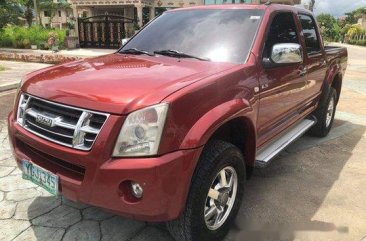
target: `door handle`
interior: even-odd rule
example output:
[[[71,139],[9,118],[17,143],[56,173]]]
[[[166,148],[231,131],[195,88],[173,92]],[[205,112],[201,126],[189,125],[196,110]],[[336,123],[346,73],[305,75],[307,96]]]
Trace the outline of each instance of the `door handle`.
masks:
[[[322,60],[319,65],[320,67],[324,67],[327,63],[326,60]]]
[[[306,67],[303,68],[299,70],[299,75],[301,76],[305,76],[307,74],[308,70]]]

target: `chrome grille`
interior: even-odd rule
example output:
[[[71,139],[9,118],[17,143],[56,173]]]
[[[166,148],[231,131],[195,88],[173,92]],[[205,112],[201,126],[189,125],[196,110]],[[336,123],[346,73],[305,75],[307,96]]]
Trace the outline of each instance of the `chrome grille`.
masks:
[[[81,150],[90,150],[109,115],[108,114],[96,112],[64,105],[45,100],[26,94],[22,94],[19,101],[19,105],[17,115],[17,122],[29,131],[43,138],[59,144]]]

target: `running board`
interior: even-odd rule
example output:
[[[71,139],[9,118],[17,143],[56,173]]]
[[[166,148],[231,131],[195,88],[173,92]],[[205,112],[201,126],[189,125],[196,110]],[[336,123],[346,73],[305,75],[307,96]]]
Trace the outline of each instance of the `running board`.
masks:
[[[278,139],[271,143],[263,149],[259,150],[259,152],[257,153],[255,166],[258,167],[262,168],[267,166],[273,158],[279,154],[279,153],[300,137],[317,122],[314,120],[309,119],[305,119],[300,122],[300,123],[293,127]]]

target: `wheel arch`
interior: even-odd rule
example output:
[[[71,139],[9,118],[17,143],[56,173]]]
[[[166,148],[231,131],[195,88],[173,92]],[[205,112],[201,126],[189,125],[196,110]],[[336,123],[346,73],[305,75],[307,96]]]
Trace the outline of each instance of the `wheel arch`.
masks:
[[[226,122],[218,128],[216,130],[212,135],[209,140],[221,140],[232,144],[236,146],[243,154],[246,166],[247,173],[247,177],[250,177],[254,166],[256,149],[256,135],[255,128],[253,122],[249,118],[245,116],[240,116],[242,117],[237,117]]]
[[[336,74],[331,83],[331,87],[332,87],[336,90],[337,94],[337,99],[336,101],[338,104],[338,100],[339,101],[342,88],[342,84],[343,78],[342,73],[338,72],[340,73]]]
[[[216,139],[226,141],[236,146],[243,154],[247,168],[247,177],[250,176],[255,160],[256,145],[255,114],[252,107],[249,102],[243,99],[235,99],[218,106],[204,115],[190,130],[183,141],[180,148],[184,149],[191,148],[195,146],[203,146],[211,140]]]

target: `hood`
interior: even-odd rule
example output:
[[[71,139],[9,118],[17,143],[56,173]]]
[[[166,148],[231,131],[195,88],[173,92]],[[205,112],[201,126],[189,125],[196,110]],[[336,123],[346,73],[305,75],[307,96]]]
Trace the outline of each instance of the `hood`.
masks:
[[[51,67],[34,72],[28,75],[26,80],[22,87],[22,91],[38,97],[64,104],[92,110],[116,114],[126,114],[138,109],[161,102],[166,97],[176,91],[203,78],[226,69],[233,66],[233,64],[223,63],[216,63],[191,59],[180,59],[163,56],[124,55],[116,53],[114,54],[73,62]]]

